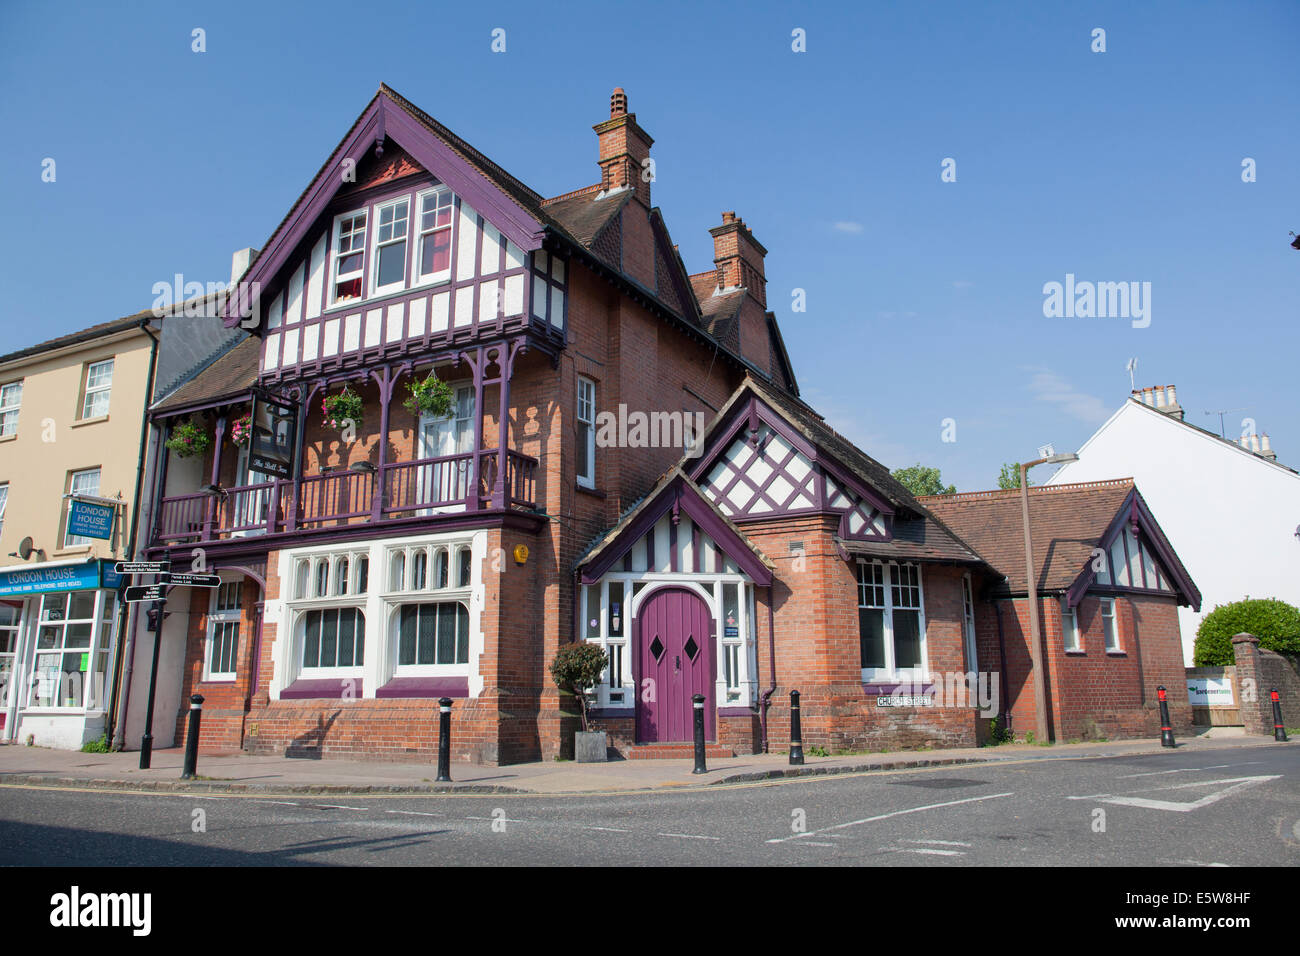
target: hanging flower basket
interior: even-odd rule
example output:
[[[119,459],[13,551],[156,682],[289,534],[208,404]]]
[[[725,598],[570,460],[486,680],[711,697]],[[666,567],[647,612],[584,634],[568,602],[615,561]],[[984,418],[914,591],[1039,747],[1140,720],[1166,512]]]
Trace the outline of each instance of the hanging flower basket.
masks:
[[[245,447],[250,443],[252,429],[251,424],[251,413],[248,413],[236,419],[231,426],[231,439],[232,443],[239,447]]]
[[[404,407],[416,415],[427,414],[440,418],[450,415],[455,403],[455,394],[450,384],[440,379],[431,371],[424,380],[414,380],[408,383],[409,396],[404,402]]]
[[[170,436],[166,442],[166,446],[180,458],[186,458],[196,455],[201,455],[209,449],[212,443],[212,437],[208,432],[190,421],[186,421],[174,427]]]
[[[328,395],[322,399],[322,409],[325,425],[332,428],[341,429],[350,421],[354,427],[360,427],[364,406],[362,398],[345,386],[341,392],[334,395]]]

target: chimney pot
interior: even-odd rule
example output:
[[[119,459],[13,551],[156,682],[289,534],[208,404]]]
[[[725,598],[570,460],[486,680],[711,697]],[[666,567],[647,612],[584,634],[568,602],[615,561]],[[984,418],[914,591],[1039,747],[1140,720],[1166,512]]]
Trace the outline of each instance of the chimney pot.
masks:
[[[1266,433],[1261,436],[1261,450],[1265,452],[1272,452],[1271,443],[1268,434]]]
[[[724,211],[722,214],[722,219],[724,224],[728,224],[734,222],[736,218],[734,211]]]
[[[1170,385],[1166,386],[1167,400],[1169,405],[1177,405],[1175,385]]]
[[[1143,387],[1143,400],[1144,404],[1154,407],[1153,392],[1153,387]]]
[[[1156,407],[1164,409],[1166,405],[1165,389],[1162,387],[1157,387],[1155,391]]]
[[[1250,437],[1251,449],[1254,452],[1258,452],[1261,450],[1259,436],[1253,433]]]
[[[615,88],[611,96],[610,116],[613,118],[627,114],[627,98],[623,88]]]

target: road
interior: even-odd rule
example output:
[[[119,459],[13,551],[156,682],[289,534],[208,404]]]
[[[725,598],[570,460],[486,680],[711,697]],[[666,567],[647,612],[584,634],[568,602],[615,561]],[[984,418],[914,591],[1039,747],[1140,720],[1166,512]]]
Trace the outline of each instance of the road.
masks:
[[[119,865],[600,865],[1123,866],[1300,865],[1300,746],[1277,747],[1093,759],[1035,760],[647,793],[569,796],[281,797],[99,792],[7,787],[0,790],[0,865],[114,866]]]

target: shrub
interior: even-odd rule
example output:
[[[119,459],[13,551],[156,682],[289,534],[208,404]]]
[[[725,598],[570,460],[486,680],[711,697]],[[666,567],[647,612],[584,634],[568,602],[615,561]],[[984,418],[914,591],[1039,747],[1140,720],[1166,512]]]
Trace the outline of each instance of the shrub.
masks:
[[[87,753],[109,753],[110,749],[106,732],[97,740],[91,741],[86,743],[82,746],[81,751]]]
[[[587,710],[587,692],[599,683],[603,672],[608,662],[605,652],[599,646],[583,641],[560,647],[550,666],[551,675],[558,689],[574,694],[579,699],[584,732],[589,729]]]
[[[1235,660],[1231,643],[1232,637],[1239,633],[1249,633],[1259,638],[1261,648],[1289,654],[1300,654],[1300,609],[1277,599],[1246,599],[1215,607],[1200,623],[1194,645],[1194,666],[1219,666],[1232,665]]]

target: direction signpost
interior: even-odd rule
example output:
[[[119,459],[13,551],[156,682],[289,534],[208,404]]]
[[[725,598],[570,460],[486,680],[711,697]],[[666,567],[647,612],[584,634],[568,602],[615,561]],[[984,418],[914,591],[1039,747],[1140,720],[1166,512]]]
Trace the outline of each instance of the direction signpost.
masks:
[[[170,561],[144,562],[121,561],[115,564],[115,571],[120,574],[156,576],[156,581],[151,584],[130,586],[125,589],[125,601],[129,603],[148,602],[152,605],[147,612],[148,629],[154,632],[154,638],[144,733],[141,740],[139,769],[150,769],[153,736],[152,729],[163,620],[165,616],[166,591],[170,586],[214,588],[221,584],[218,574],[170,571]]]

